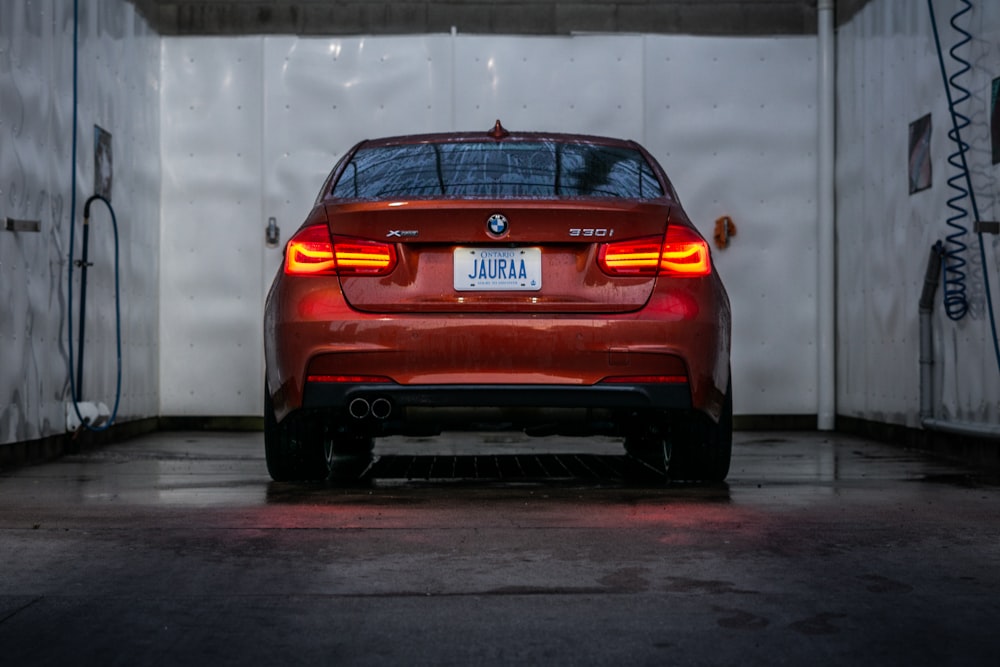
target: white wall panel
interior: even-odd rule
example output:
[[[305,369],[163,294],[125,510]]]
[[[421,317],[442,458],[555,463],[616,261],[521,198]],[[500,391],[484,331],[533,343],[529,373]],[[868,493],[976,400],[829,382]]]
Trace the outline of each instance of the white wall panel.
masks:
[[[118,421],[156,415],[158,404],[156,306],[159,173],[159,39],[124,0],[80,4],[79,45],[78,161],[71,167],[73,92],[73,3],[56,0],[0,3],[0,218],[39,220],[40,233],[0,231],[0,435],[0,443],[30,440],[65,431],[65,402],[70,399],[66,318],[71,186],[76,188],[77,258],[80,254],[82,205],[94,189],[94,124],[113,134],[114,176],[112,199],[120,226],[123,379]],[[116,377],[113,241],[110,217],[97,205],[92,212],[91,259],[95,264],[88,278],[83,399],[114,404]],[[79,307],[79,271],[75,271],[74,309]],[[74,330],[80,320],[74,312]]]
[[[946,183],[953,174],[946,157],[955,149],[946,136],[951,124],[926,3],[913,3],[906,0],[876,0],[838,31],[837,223],[838,232],[838,412],[843,415],[910,426],[919,426],[919,334],[918,303],[930,246],[949,233],[944,221],[951,215],[946,203],[954,193]],[[939,289],[934,316],[937,416],[984,424],[1000,422],[1000,384],[987,315],[982,265],[976,238],[967,235],[969,268],[968,291],[972,313],[958,324],[945,318]],[[976,11],[960,21],[974,34],[974,41],[963,50],[974,69],[963,79],[974,97],[961,108],[974,122],[963,136],[969,143],[973,180],[982,219],[996,219],[997,167],[990,164],[989,127],[990,80],[1000,75],[1000,10],[995,3],[976,2]],[[932,113],[933,187],[910,195],[907,181],[908,124],[927,113]],[[947,23],[959,6],[957,0],[935,0],[935,9],[945,51],[958,39]],[[995,308],[1000,306],[998,236],[986,236],[987,264],[992,280]],[[949,73],[957,68],[948,60]]]
[[[232,39],[196,38],[163,39],[161,159],[162,163],[160,341],[161,415],[254,415],[262,392],[261,251],[263,240],[261,177],[262,97],[262,37]]]
[[[443,131],[451,128],[452,37],[438,36],[305,39],[290,37],[267,37],[263,45],[264,114],[263,163],[264,219],[275,217],[284,235],[278,247],[266,249],[263,277],[266,291],[281,260],[282,243],[299,226],[310,209],[321,185],[336,161],[360,139],[391,135]]]
[[[281,257],[278,249],[262,250],[266,218],[276,216],[285,238],[301,223],[331,165],[360,138],[456,129],[489,129],[498,117],[509,128],[604,134],[640,140],[659,157],[677,184],[686,208],[706,235],[711,236],[716,216],[731,215],[741,230],[730,249],[715,253],[734,305],[734,369],[737,413],[814,414],[816,371],[815,71],[813,38],[739,39],[624,35],[557,37],[441,35],[307,40],[293,37],[164,39],[162,361],[164,414],[260,414],[260,299]],[[251,243],[264,255],[255,298],[247,274]],[[221,250],[237,240],[245,252]]]
[[[361,137],[489,126],[499,116],[508,127],[588,132],[640,139],[665,164],[691,216],[708,236],[718,215],[732,215],[740,230],[731,247],[714,255],[732,296],[734,315],[734,371],[737,413],[806,414],[815,412],[815,39],[608,35],[537,37],[446,35],[339,39],[255,38],[158,38],[123,0],[81,4],[79,134],[75,182],[79,206],[93,189],[93,124],[113,133],[115,172],[113,199],[121,227],[124,368],[121,420],[161,414],[258,414],[260,406],[260,306],[278,254],[262,247],[266,217],[275,215],[286,237],[297,226],[334,159]],[[838,413],[913,426],[918,423],[917,304],[928,247],[946,234],[948,119],[925,3],[875,0],[838,31]],[[41,220],[40,233],[0,233],[0,444],[61,432],[68,390],[65,318],[72,96],[72,4],[54,0],[0,4],[0,216]],[[935,312],[938,416],[982,423],[1000,422],[1000,381],[995,370],[977,240],[969,235],[971,317],[957,324]],[[998,173],[989,156],[989,82],[1000,73],[1000,5],[979,2],[965,22],[975,36],[970,47],[970,158],[982,219],[997,219]],[[114,355],[110,221],[95,205],[86,348],[85,399],[113,403]],[[934,187],[911,196],[906,189],[907,125],[926,112],[933,113]],[[985,237],[995,307],[1000,298],[1000,238]],[[946,43],[954,39],[946,25],[959,0],[935,2]]]
[[[795,37],[734,39],[679,36],[646,36],[645,69],[646,124],[644,142],[667,170],[689,215],[707,238],[711,239],[716,218],[728,214],[739,229],[727,250],[714,250],[714,260],[729,291],[733,313],[733,348],[734,408],[737,414],[815,414],[817,409],[817,191],[816,150],[817,132],[816,39]]]
[[[462,129],[490,129],[498,117],[508,129],[577,132],[641,139],[643,128],[643,61],[642,38],[637,36],[594,35],[570,37],[457,36],[455,46],[455,127]]]

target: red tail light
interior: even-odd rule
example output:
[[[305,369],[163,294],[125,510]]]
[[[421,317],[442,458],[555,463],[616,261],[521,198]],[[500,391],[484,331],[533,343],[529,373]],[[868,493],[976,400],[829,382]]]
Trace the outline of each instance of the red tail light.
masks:
[[[361,275],[385,275],[392,272],[396,264],[396,253],[394,245],[385,243],[358,239],[352,239],[334,236],[334,252],[337,270],[340,275],[356,274]]]
[[[647,237],[627,241],[605,244],[600,247],[598,262],[603,271],[611,275],[624,275],[649,276],[656,275],[661,253],[662,237]]]
[[[325,225],[315,225],[302,230],[289,241],[286,247],[285,273],[289,274],[302,275],[364,275],[377,276],[390,274],[395,267],[397,259],[395,245],[374,241],[337,236],[331,237]]]
[[[638,276],[671,275],[681,277],[705,276],[711,273],[709,246],[693,229],[680,225],[669,225],[665,237],[647,237],[605,244],[599,248],[598,262],[601,269],[610,275]]]
[[[709,247],[706,241],[692,229],[679,225],[670,225],[667,230],[664,241],[660,262],[660,272],[668,274],[682,276],[703,276],[711,273],[711,268]]]
[[[285,273],[290,274],[297,274],[330,275],[335,273],[335,264],[330,236],[325,226],[319,225],[305,228],[295,235],[287,244],[285,255]]]
[[[601,383],[612,384],[678,384],[687,382],[687,376],[683,375],[636,375],[634,376],[609,376],[601,380]]]
[[[307,375],[307,382],[326,383],[349,383],[353,384],[370,383],[392,383],[390,378],[382,376],[356,375]]]

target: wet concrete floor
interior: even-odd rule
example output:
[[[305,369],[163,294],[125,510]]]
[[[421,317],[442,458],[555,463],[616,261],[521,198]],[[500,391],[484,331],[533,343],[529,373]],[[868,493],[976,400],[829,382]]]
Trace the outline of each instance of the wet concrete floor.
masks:
[[[493,434],[452,435],[434,440],[394,439],[381,443],[373,480],[350,486],[274,483],[267,478],[259,433],[163,432],[41,465],[0,473],[0,665],[345,665],[602,664],[761,665],[1000,665],[1000,486],[961,468],[855,437],[811,432],[738,432],[732,472],[724,486],[662,486],[624,482],[617,442],[560,438],[538,441]]]

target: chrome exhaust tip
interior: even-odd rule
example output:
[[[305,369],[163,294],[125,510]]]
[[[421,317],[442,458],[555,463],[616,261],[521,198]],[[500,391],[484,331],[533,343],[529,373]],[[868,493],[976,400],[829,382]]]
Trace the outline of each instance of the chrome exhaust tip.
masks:
[[[374,418],[381,420],[388,418],[392,411],[392,404],[388,399],[380,397],[375,399],[371,404],[370,408],[371,414]]]
[[[356,419],[363,419],[369,415],[371,411],[371,407],[368,401],[363,398],[355,398],[350,403],[348,408],[349,410],[349,414]]]

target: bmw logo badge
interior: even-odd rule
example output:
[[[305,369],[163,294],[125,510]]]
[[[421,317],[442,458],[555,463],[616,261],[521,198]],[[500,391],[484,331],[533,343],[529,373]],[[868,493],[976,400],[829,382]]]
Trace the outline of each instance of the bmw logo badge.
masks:
[[[497,236],[503,236],[508,230],[509,226],[508,219],[502,214],[497,213],[490,216],[487,221],[487,228],[490,234]]]

